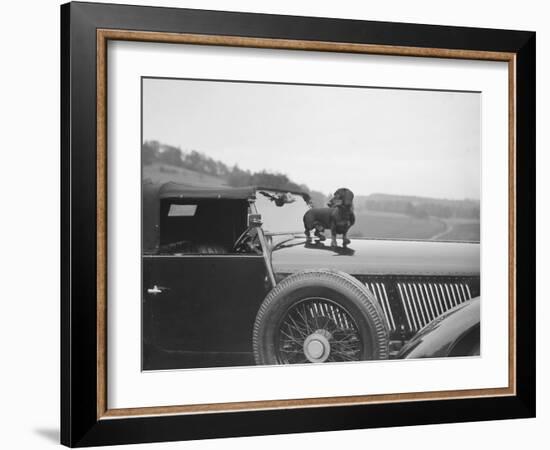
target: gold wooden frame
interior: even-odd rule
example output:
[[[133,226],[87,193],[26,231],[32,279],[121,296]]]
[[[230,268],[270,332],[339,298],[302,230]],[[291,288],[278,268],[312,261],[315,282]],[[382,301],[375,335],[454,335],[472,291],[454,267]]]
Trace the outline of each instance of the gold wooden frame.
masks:
[[[109,419],[132,416],[149,416],[156,415],[212,413],[274,409],[305,408],[365,404],[505,396],[516,395],[516,212],[516,153],[515,140],[516,118],[516,53],[361,44],[237,37],[231,36],[187,34],[104,29],[97,29],[97,36],[97,339],[97,419]],[[508,194],[509,218],[508,244],[509,248],[509,298],[508,387],[498,388],[421,392],[411,393],[256,401],[191,405],[157,406],[117,409],[107,409],[107,296],[106,290],[107,258],[107,190],[106,186],[107,180],[107,44],[108,40],[114,40],[259,48],[388,55],[397,56],[424,57],[499,61],[508,63],[509,83],[509,190]]]

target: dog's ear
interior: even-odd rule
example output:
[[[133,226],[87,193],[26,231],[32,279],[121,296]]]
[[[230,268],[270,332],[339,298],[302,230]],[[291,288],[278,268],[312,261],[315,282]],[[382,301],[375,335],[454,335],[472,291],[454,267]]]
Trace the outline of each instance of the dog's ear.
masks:
[[[352,206],[353,203],[354,195],[352,191],[346,188],[341,188],[342,193],[341,193],[343,204],[347,206]]]
[[[344,192],[345,188],[338,188],[334,193],[332,198],[335,199],[337,199],[343,201],[344,197]]]

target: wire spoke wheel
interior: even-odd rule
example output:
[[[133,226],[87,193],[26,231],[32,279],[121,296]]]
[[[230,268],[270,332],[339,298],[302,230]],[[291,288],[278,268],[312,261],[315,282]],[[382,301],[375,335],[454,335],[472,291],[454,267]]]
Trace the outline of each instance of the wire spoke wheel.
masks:
[[[388,332],[383,312],[376,299],[365,286],[349,274],[326,269],[304,270],[287,276],[270,291],[260,306],[256,318],[253,331],[253,347],[255,362],[262,365],[343,362],[382,359],[387,359],[389,345]]]
[[[278,328],[278,336],[276,340],[276,348],[279,364],[290,364],[357,361],[361,359],[363,346],[358,326],[350,313],[341,305],[327,298],[310,297],[293,304],[283,316]]]

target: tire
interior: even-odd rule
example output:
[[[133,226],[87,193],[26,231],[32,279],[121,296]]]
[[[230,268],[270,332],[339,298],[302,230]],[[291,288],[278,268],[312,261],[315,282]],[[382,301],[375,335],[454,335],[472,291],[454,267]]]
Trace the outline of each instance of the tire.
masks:
[[[386,320],[378,302],[368,289],[356,279],[348,274],[327,269],[300,272],[287,277],[272,289],[261,305],[256,318],[253,333],[253,348],[256,365],[332,362],[387,359],[389,352],[389,341]]]

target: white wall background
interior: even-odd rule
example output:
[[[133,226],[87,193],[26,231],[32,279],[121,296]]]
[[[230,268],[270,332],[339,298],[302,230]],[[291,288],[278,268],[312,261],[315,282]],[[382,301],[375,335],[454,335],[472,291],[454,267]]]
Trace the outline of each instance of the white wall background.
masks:
[[[40,449],[57,445],[59,432],[59,56],[59,0],[30,0],[25,2],[6,2],[2,5],[0,92],[0,123],[2,150],[2,168],[0,180],[1,209],[0,234],[3,238],[0,279],[1,318],[0,333],[0,447]],[[533,30],[537,32],[538,219],[537,277],[543,281],[550,268],[544,253],[550,249],[547,230],[550,225],[548,202],[543,195],[550,191],[550,180],[543,171],[550,167],[548,127],[542,127],[550,121],[548,88],[550,43],[550,16],[543,2],[534,0],[489,2],[470,0],[449,3],[433,0],[366,2],[318,0],[314,2],[284,0],[257,2],[250,0],[187,0],[144,1],[134,0],[130,3],[211,9],[469,26]],[[483,448],[514,449],[529,446],[540,448],[547,445],[550,422],[549,354],[550,328],[543,323],[550,313],[546,291],[539,287],[537,305],[538,419],[308,434],[145,445],[136,448],[234,449],[309,448],[325,449],[347,446],[378,448],[445,449]]]

